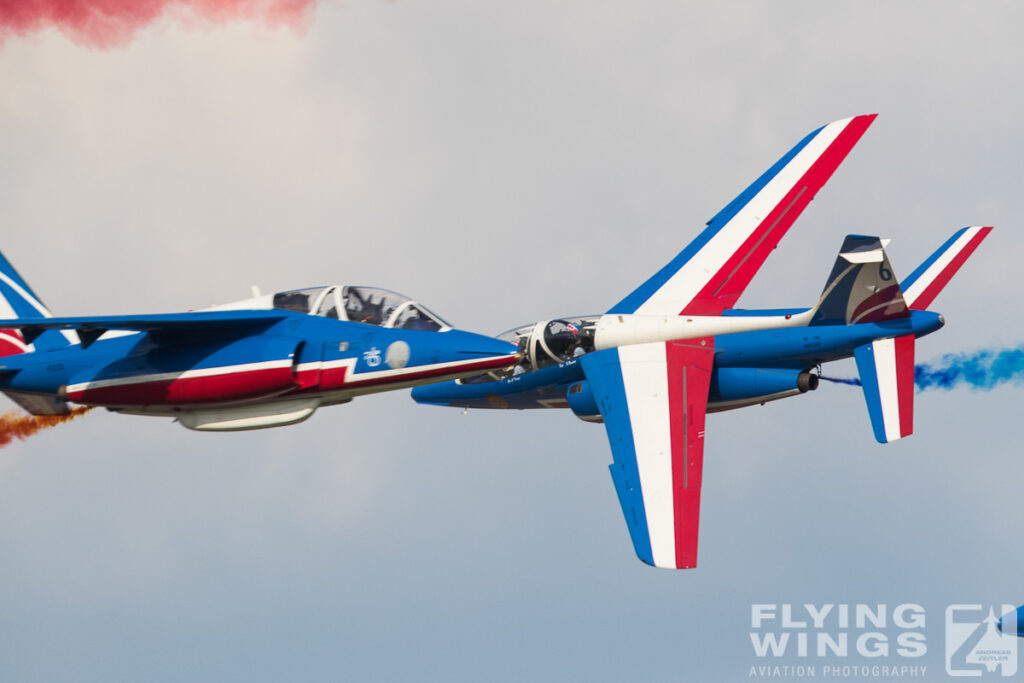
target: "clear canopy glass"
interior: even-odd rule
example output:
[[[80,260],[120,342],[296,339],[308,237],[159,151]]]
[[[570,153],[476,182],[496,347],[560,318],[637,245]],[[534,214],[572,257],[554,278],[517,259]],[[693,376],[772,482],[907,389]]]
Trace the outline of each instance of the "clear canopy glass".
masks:
[[[456,381],[465,384],[473,384],[491,382],[576,359],[595,350],[595,326],[600,316],[581,316],[543,321],[518,327],[496,336],[519,346],[519,360],[513,368],[491,371],[481,375],[464,378]]]
[[[439,331],[451,328],[448,323],[421,304],[403,295],[385,289],[359,286],[343,286],[337,285],[281,292],[273,295],[273,307],[287,310],[385,327],[415,330]]]

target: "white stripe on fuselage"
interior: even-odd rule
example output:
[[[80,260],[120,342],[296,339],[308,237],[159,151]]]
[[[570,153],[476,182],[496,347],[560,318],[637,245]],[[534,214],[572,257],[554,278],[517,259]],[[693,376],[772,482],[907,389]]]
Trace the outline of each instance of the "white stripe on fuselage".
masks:
[[[676,273],[636,310],[636,314],[677,315],[697,294],[743,244],[836,139],[853,119],[847,118],[827,125],[743,207]]]
[[[66,392],[71,393],[82,391],[155,382],[172,381],[256,371],[289,367],[293,364],[291,359],[281,359],[279,360],[267,361],[227,366],[222,366],[173,372],[149,374],[84,382],[68,386]]]
[[[67,386],[67,393],[111,387],[224,375],[279,368],[292,366],[292,359],[280,359],[280,360],[198,369],[90,381]],[[357,385],[363,382],[385,378],[393,378],[398,379],[413,373],[470,366],[493,358],[486,357],[463,361],[457,361],[359,373],[352,373],[358,358],[346,358],[321,362],[317,361],[298,364],[297,372],[315,370],[318,366],[322,371],[343,368],[347,369],[344,386]]]
[[[667,371],[666,345],[659,342],[620,347],[618,351],[633,438],[641,489],[654,564],[660,567],[675,566],[675,541],[672,457]]]
[[[354,358],[346,358],[329,361],[325,361],[318,363],[321,371],[331,370],[343,367],[347,368],[346,385],[393,377],[398,378],[427,371],[447,369],[455,369],[499,358],[500,356],[487,356],[463,361],[452,361],[441,363],[410,366],[397,369],[390,369],[374,370],[356,373],[354,369],[358,359]],[[318,362],[308,362],[298,365],[299,371],[316,369]],[[509,353],[510,365],[514,355]]]

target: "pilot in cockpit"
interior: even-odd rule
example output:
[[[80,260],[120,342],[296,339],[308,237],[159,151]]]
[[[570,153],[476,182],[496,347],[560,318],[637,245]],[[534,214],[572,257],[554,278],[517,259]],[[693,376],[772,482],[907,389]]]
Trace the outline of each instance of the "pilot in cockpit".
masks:
[[[371,293],[365,300],[357,288],[351,288],[346,299],[346,311],[347,317],[351,321],[375,325],[381,325],[385,319],[383,308],[384,304],[383,297],[375,304]]]

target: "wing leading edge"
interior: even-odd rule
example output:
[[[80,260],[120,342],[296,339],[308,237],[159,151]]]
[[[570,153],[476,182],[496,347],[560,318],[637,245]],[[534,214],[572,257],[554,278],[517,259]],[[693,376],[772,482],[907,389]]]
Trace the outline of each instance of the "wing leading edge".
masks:
[[[610,470],[637,556],[646,563],[660,568],[691,568],[696,566],[706,407],[713,359],[713,338],[677,342],[639,344],[596,352],[582,357],[581,362],[603,418],[614,457]]]
[[[809,134],[707,223],[707,227],[673,260],[638,288],[608,311],[614,314],[689,315],[717,315],[734,305],[763,263],[793,223],[837,168],[874,120],[877,115],[861,115],[831,123]]]

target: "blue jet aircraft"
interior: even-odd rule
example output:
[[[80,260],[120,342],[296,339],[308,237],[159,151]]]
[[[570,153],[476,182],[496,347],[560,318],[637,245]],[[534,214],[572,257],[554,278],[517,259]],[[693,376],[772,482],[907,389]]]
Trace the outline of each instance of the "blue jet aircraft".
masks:
[[[668,568],[696,567],[700,496],[706,413],[755,405],[816,389],[820,364],[852,356],[856,359],[876,439],[884,443],[912,433],[915,339],[943,326],[941,315],[924,310],[991,229],[974,227],[959,231],[902,283],[898,285],[878,237],[847,236],[818,303],[812,309],[737,310],[735,303],[771,251],[875,118],[871,115],[836,121],[808,135],[717,215],[676,258],[603,315],[548,320],[510,330],[500,337],[518,345],[521,356],[514,367],[414,389],[413,398],[420,403],[467,408],[514,409],[568,408],[582,420],[604,423],[613,454],[612,477],[637,556],[650,565]],[[780,316],[793,324],[782,329],[705,334],[698,323],[701,316],[717,316],[736,322]]]
[[[118,413],[171,417],[187,428],[205,431],[232,431],[288,425],[308,419],[318,407],[346,403],[356,396],[510,367],[518,355],[512,343],[455,329],[420,303],[381,288],[331,286],[281,292],[196,312],[160,315],[55,318],[2,255],[0,257],[0,319],[0,349],[0,390],[35,416],[69,414],[69,403],[105,407]]]

